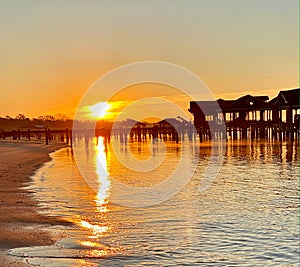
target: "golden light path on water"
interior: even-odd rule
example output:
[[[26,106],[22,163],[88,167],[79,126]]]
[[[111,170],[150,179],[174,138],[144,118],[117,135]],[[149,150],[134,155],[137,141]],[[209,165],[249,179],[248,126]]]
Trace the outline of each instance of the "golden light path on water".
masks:
[[[96,213],[98,214],[100,218],[108,211],[106,204],[108,203],[107,199],[108,199],[110,193],[109,191],[111,186],[107,167],[107,156],[110,157],[110,155],[105,147],[103,138],[99,137],[95,142],[96,151],[94,161],[95,162],[98,186],[98,191],[94,201],[96,202],[95,209]],[[80,226],[91,231],[92,235],[89,236],[90,239],[98,239],[110,230],[112,228],[108,225],[97,225],[82,219],[79,223]],[[89,247],[97,249],[94,254],[90,256],[103,256],[108,255],[111,251],[104,246],[100,243],[86,240],[81,240],[80,244],[85,247]]]
[[[104,142],[103,137],[99,137],[98,142],[97,149],[95,157],[96,163],[96,171],[98,179],[99,184],[96,202],[100,212],[103,212],[103,205],[108,203],[107,202],[107,198],[109,197],[111,184],[109,179],[109,175],[107,165],[107,161],[109,160],[110,154],[104,144]]]

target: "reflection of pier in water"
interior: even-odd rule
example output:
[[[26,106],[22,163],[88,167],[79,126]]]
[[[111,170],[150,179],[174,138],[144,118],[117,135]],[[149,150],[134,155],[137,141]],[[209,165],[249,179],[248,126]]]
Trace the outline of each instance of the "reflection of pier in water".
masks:
[[[228,159],[237,158],[247,158],[249,163],[257,161],[266,161],[264,160],[272,161],[279,164],[287,164],[291,162],[298,162],[299,146],[299,141],[288,139],[286,141],[272,140],[265,139],[260,141],[258,140],[229,140],[221,143],[217,140],[212,140],[204,141],[199,147],[199,140],[195,139],[189,140],[188,136],[185,134],[178,144],[172,138],[172,136],[166,136],[164,141],[177,146],[173,148],[182,146],[184,142],[190,143],[191,149],[199,152],[199,156],[205,158],[210,157],[214,153],[220,153]],[[91,142],[97,145],[100,139],[103,144],[105,153],[107,152],[111,141],[123,144],[124,153],[130,150],[131,143],[137,145],[137,151],[142,148],[148,147],[146,143],[153,142],[160,142],[164,139],[160,141],[153,139],[147,135],[147,136],[140,141],[133,134],[124,135],[122,139],[117,133],[109,138],[101,135],[95,136],[91,131],[89,136],[86,131],[87,136],[78,136],[72,141],[76,144],[78,140],[84,138],[86,147],[87,150]],[[224,154],[212,148],[218,146],[220,145],[226,150]]]

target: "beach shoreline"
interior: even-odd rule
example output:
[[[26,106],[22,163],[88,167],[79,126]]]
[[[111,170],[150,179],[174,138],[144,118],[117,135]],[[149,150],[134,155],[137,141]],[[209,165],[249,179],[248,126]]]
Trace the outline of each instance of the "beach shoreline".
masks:
[[[46,231],[47,226],[67,223],[59,218],[49,217],[38,212],[37,201],[34,200],[30,192],[24,188],[31,180],[31,175],[45,163],[51,160],[50,153],[68,146],[64,143],[54,141],[47,145],[40,141],[23,141],[1,140],[0,143],[0,232],[0,261],[2,267],[9,266],[28,266],[24,260],[7,254],[8,249],[27,246],[34,246],[51,245],[60,238],[53,235],[54,232]]]

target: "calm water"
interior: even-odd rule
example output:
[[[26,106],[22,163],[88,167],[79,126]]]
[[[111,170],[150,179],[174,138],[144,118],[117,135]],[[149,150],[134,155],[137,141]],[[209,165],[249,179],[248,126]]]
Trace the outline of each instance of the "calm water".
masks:
[[[178,145],[171,142],[153,144],[130,142],[126,145],[113,140],[106,147],[102,138],[82,141],[75,142],[76,158],[70,149],[63,149],[52,154],[53,159],[38,171],[29,187],[45,213],[55,216],[61,216],[74,223],[74,226],[57,226],[48,228],[62,235],[62,239],[54,246],[15,249],[10,252],[15,255],[27,255],[31,264],[41,266],[299,266],[299,197],[298,193],[299,181],[298,144],[276,143],[228,143],[224,150],[212,155],[210,144],[204,144],[201,148],[193,142],[186,141]],[[184,167],[195,168],[193,176],[179,193],[164,202],[146,208],[134,191],[123,192],[117,185],[136,186],[140,188],[158,185],[175,171],[182,160],[180,176],[185,180],[184,173],[190,172]],[[221,166],[219,173],[208,189],[202,192],[198,189],[207,167],[219,158]],[[143,170],[143,161],[151,158],[152,170]],[[121,164],[118,159],[126,161],[127,167]],[[170,190],[176,188],[176,184],[170,184]],[[156,199],[156,194],[149,195]],[[87,186],[86,181],[94,188]],[[130,150],[134,156],[130,158]]]

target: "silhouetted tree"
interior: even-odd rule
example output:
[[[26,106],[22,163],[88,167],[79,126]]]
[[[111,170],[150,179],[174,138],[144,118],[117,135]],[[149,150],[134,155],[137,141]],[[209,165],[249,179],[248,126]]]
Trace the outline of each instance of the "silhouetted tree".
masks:
[[[39,116],[38,119],[44,121],[55,121],[55,117],[52,115],[42,115],[44,116]]]
[[[68,119],[67,115],[59,113],[58,113],[54,115],[55,119],[55,120],[60,121],[67,121]]]
[[[27,117],[23,114],[19,113],[15,118],[15,119],[20,120],[25,120],[26,118]]]

